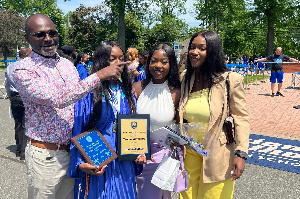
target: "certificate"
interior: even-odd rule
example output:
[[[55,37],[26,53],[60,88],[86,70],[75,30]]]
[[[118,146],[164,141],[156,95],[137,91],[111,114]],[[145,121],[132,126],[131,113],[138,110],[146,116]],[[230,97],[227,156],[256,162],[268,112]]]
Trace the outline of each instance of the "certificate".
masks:
[[[135,160],[139,154],[143,153],[146,155],[146,159],[150,159],[150,139],[149,135],[150,127],[150,114],[136,114],[122,115],[118,114],[118,132],[117,130],[118,143],[117,148],[118,160],[122,161],[123,160]]]
[[[82,155],[89,164],[101,167],[108,164],[109,163],[113,160],[117,158],[117,155],[110,146],[100,132],[99,132],[95,130],[94,131],[82,133],[72,138],[71,139],[71,140]]]

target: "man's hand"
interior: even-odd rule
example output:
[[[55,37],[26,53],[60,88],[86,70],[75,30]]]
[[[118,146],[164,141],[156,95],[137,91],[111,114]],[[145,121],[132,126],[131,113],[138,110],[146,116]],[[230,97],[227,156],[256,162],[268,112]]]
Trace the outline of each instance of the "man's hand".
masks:
[[[108,80],[114,80],[118,79],[123,71],[123,67],[120,67],[127,64],[131,62],[130,61],[128,62],[120,62],[120,63],[108,66],[96,72],[96,73],[98,77],[101,81]]]
[[[239,178],[242,174],[245,168],[245,159],[238,157],[237,156],[234,160],[232,170],[231,172],[232,178],[231,178],[233,181]]]
[[[100,176],[103,175],[104,172],[106,167],[108,166],[106,165],[105,164],[102,168],[98,168],[97,166],[90,165],[89,163],[83,163],[79,164],[79,169],[81,169],[83,171],[88,174]]]

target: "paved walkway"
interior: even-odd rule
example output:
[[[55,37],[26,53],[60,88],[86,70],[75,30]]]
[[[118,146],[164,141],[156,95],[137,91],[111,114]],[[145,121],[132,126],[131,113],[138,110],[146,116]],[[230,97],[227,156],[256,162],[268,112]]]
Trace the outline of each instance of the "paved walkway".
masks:
[[[291,87],[292,73],[284,73],[284,80],[281,92],[284,96],[284,97],[279,96],[271,97],[271,88],[270,84],[269,79],[265,79],[266,83],[256,82],[260,85],[254,85],[252,84],[248,85],[249,90],[245,90],[247,100],[247,104],[250,117],[251,133],[255,134],[259,134],[269,136],[289,139],[300,140],[300,109],[294,109],[293,106],[300,105],[300,79],[296,82],[296,86],[293,90]],[[274,91],[277,92],[277,84]],[[253,78],[249,76],[250,79]],[[300,66],[299,69],[300,72]]]

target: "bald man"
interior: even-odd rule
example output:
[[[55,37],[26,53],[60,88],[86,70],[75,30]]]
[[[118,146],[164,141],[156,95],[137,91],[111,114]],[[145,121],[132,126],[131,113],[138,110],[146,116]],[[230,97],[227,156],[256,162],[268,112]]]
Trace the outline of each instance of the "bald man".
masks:
[[[10,100],[11,109],[15,124],[15,139],[17,148],[15,153],[16,157],[20,157],[20,160],[24,161],[25,159],[25,149],[27,141],[27,139],[25,135],[25,111],[23,103],[14,83],[12,76],[12,72],[16,66],[16,62],[7,66],[7,68],[5,72],[6,82],[6,92]],[[31,54],[31,49],[29,48],[21,48],[19,51],[19,56],[22,60],[23,59]]]
[[[299,61],[293,58],[291,58],[286,55],[282,54],[282,49],[281,47],[277,47],[275,54],[273,54],[267,57],[268,58],[263,58],[255,60],[254,62],[265,62],[268,60],[272,62],[276,62],[277,63],[272,63],[271,72],[270,83],[271,81],[271,90],[272,92],[271,97],[274,97],[275,95],[274,91],[276,82],[276,79],[278,84],[278,89],[276,93],[276,96],[282,96],[284,95],[280,92],[281,86],[282,88],[283,76],[284,72],[283,71],[282,64],[283,60],[286,60],[294,62],[299,62]]]
[[[70,158],[69,148],[74,119],[74,103],[86,95],[95,88],[101,85],[101,81],[113,79],[117,79],[122,72],[122,67],[118,67],[128,63],[121,63],[107,67],[96,72],[83,80],[80,79],[74,65],[68,60],[59,56],[56,52],[59,41],[58,33],[54,24],[50,18],[41,14],[34,14],[25,20],[25,38],[32,48],[32,52],[30,56],[18,62],[13,72],[13,77],[16,87],[20,94],[25,107],[25,116],[26,134],[29,139],[26,149],[25,157],[28,177],[28,198],[33,199],[47,198],[68,199],[73,199],[74,179],[68,178],[67,174]]]

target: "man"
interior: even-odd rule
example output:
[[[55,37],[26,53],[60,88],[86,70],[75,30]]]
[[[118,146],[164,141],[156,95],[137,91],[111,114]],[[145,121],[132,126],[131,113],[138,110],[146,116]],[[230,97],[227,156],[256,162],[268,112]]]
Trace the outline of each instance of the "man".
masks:
[[[13,77],[16,87],[20,94],[25,107],[25,118],[26,134],[29,139],[27,144],[25,157],[27,169],[28,181],[28,198],[32,199],[49,198],[65,199],[73,198],[74,180],[67,177],[67,173],[69,162],[69,147],[74,118],[74,103],[83,97],[96,87],[100,86],[101,81],[113,79],[117,79],[122,72],[122,67],[118,67],[128,63],[124,62],[115,65],[106,67],[81,81],[75,68],[71,62],[64,58],[59,57],[56,51],[59,41],[58,34],[55,25],[49,17],[41,14],[33,14],[25,22],[25,38],[32,47],[32,52],[30,56],[16,63],[16,66],[13,72]]]
[[[25,135],[25,109],[23,103],[19,94],[15,87],[14,80],[13,82],[12,75],[12,71],[14,70],[16,62],[7,66],[7,68],[5,72],[6,82],[6,92],[10,100],[11,105],[11,109],[15,124],[15,137],[17,149],[16,150],[16,157],[20,157],[20,160],[25,160],[25,149],[27,141],[27,139]],[[19,57],[22,59],[30,55],[31,53],[31,49],[27,48],[21,48],[19,52]]]
[[[278,88],[278,89],[276,93],[276,96],[282,96],[284,95],[280,92],[281,86],[282,88],[283,76],[284,72],[283,71],[282,64],[283,60],[286,60],[294,62],[299,62],[299,61],[293,58],[291,58],[286,55],[282,54],[282,49],[281,47],[277,47],[275,54],[271,55],[266,58],[263,58],[255,60],[254,62],[265,62],[268,60],[272,61],[270,62],[275,62],[277,63],[272,63],[271,72],[270,83],[271,81],[271,90],[272,92],[271,97],[274,97],[275,93],[274,92],[276,81],[277,78]]]

